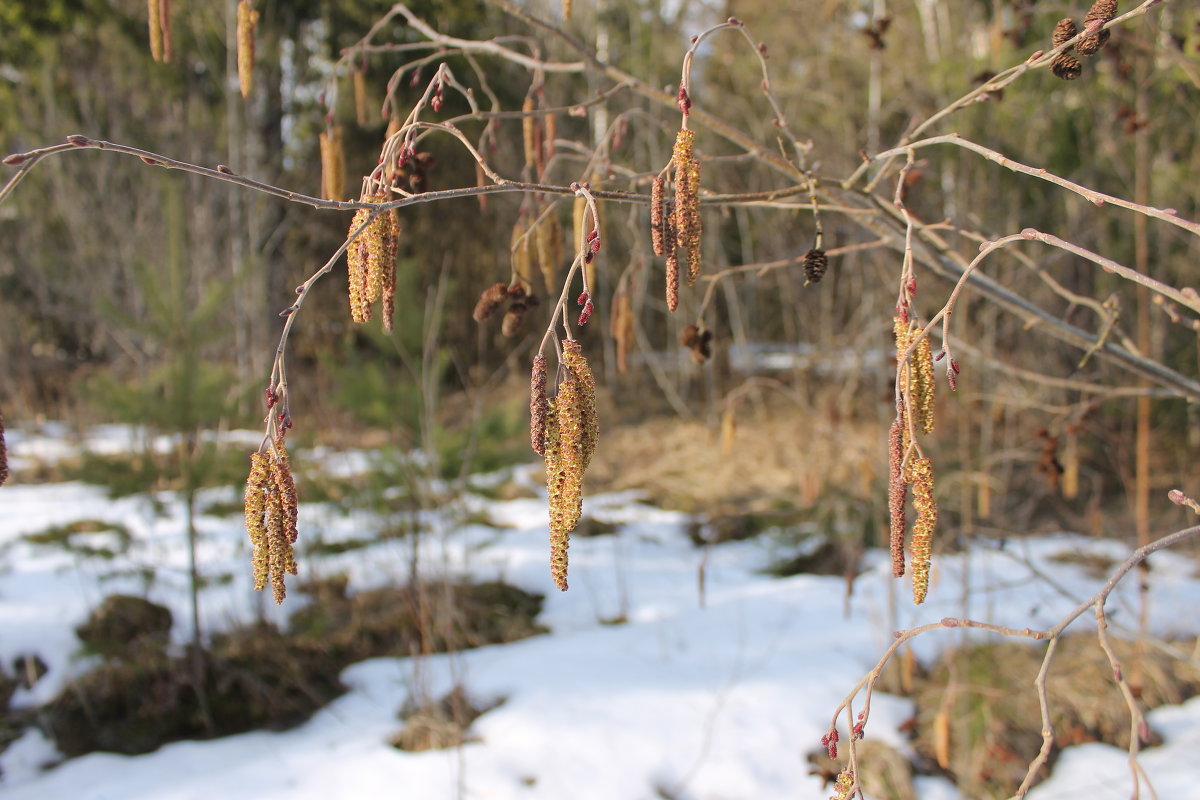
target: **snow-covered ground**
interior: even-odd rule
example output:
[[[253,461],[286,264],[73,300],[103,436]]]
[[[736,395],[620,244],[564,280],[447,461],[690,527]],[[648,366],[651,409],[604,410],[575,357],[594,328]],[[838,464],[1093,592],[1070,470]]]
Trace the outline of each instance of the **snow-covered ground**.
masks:
[[[427,516],[426,572],[506,581],[548,595],[542,619],[550,635],[424,660],[378,659],[353,665],[342,676],[350,691],[294,730],[171,744],[143,757],[91,754],[42,770],[57,754],[41,733],[29,732],[0,756],[0,797],[16,800],[72,800],[412,798],[594,798],[598,800],[768,798],[827,798],[831,791],[809,772],[806,754],[818,749],[832,710],[889,645],[893,630],[960,615],[1018,627],[1051,625],[1101,584],[1082,568],[1049,561],[1063,552],[1092,552],[1123,559],[1123,545],[1066,535],[1027,539],[963,556],[938,557],[929,602],[914,609],[906,585],[893,583],[885,553],[870,553],[848,600],[844,579],[812,576],[777,579],[761,573],[773,554],[762,540],[724,544],[704,554],[683,535],[684,518],[621,495],[587,497],[584,513],[618,525],[618,534],[572,541],[569,593],[554,592],[547,565],[545,500],[468,500],[496,525],[455,525],[448,517]],[[75,483],[0,487],[0,660],[34,651],[50,665],[50,673],[13,703],[26,706],[46,701],[92,662],[79,656],[74,629],[107,594],[131,591],[172,608],[178,641],[187,641],[186,549],[179,498],[163,495],[108,501],[102,488]],[[205,575],[234,575],[202,591],[202,622],[209,631],[252,620],[264,603],[249,587],[248,549],[239,516],[200,517],[200,558]],[[408,753],[387,744],[402,725],[397,715],[418,681],[427,696],[440,696],[458,682],[478,701],[504,700],[474,723],[471,742],[457,750]],[[1149,715],[1166,744],[1145,752],[1142,761],[1162,798],[1200,798],[1200,698]],[[1065,751],[1053,776],[1030,795],[1036,799],[1130,797],[1127,754],[1100,744]],[[1193,560],[1165,551],[1153,556],[1152,626],[1159,635],[1174,637],[1200,632],[1200,585]],[[338,555],[300,558],[305,576],[346,573],[356,589],[398,581],[408,572],[408,547],[395,539]],[[120,522],[133,536],[127,550],[113,559],[86,558],[21,538],[80,518]],[[364,511],[345,516],[325,507],[301,504],[301,534],[332,540],[368,535],[378,522]],[[877,694],[866,734],[906,751],[911,748],[900,728],[913,711],[907,700]],[[72,450],[57,430],[8,433],[15,472],[28,457],[59,458]],[[930,661],[964,632],[933,631],[913,641],[918,657]],[[130,431],[107,427],[90,433],[88,447],[108,453],[130,446]],[[1114,624],[1134,619],[1132,580],[1109,601]],[[918,778],[921,798],[957,798],[957,791],[942,779]],[[342,473],[370,462],[353,454],[328,455]],[[298,595],[266,612],[279,619],[308,599]],[[205,493],[202,503],[237,500],[233,489]],[[259,435],[241,431],[228,438],[257,444]],[[531,484],[532,469],[517,469],[512,478]],[[1055,575],[1053,586],[1034,578],[1033,569]]]

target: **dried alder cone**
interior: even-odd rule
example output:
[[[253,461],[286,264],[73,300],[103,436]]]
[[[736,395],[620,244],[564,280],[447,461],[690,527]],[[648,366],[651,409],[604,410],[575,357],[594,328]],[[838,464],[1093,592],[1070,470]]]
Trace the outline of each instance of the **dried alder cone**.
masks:
[[[260,15],[258,11],[254,10],[249,0],[240,0],[237,11],[237,59],[240,90],[243,98],[248,98],[252,90],[255,49],[255,29],[258,23]]]
[[[812,249],[806,253],[803,259],[803,269],[806,280],[806,285],[815,284],[819,282],[824,276],[828,267],[828,259],[824,249]]]
[[[1096,0],[1084,19],[1084,31],[1097,31],[1085,36],[1075,45],[1075,49],[1078,54],[1085,56],[1092,56],[1106,45],[1110,37],[1110,30],[1096,30],[1106,24],[1116,16],[1117,8],[1116,0]]]
[[[272,585],[275,602],[281,604],[286,596],[285,574],[296,575],[298,571],[294,555],[294,545],[298,538],[297,521],[298,504],[295,487],[283,437],[279,435],[273,443],[274,454],[259,452],[251,454],[251,468],[247,481],[245,496],[245,515],[246,527],[252,546],[252,565],[255,590],[262,590],[269,581]]]
[[[1081,63],[1071,53],[1073,48],[1068,48],[1054,57],[1051,62],[1051,71],[1057,77],[1064,80],[1073,80],[1079,77],[1082,71]],[[1069,18],[1063,18],[1056,25],[1052,35],[1052,43],[1054,47],[1060,46],[1074,37],[1078,32],[1075,22]]]
[[[595,378],[577,340],[565,340],[562,349],[562,362],[566,375],[553,399],[545,398],[545,360],[540,354],[535,360],[531,384],[531,434],[534,450],[545,456],[550,522],[550,561],[553,580],[559,589],[567,590],[567,552],[570,532],[574,530],[581,516],[583,475],[589,464],[598,439]],[[538,429],[544,431],[539,450]]]

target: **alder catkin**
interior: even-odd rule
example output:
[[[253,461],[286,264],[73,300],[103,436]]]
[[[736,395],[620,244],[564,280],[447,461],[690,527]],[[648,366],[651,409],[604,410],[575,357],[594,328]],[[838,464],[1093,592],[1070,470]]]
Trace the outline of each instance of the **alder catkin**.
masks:
[[[911,544],[913,592],[914,603],[919,605],[924,601],[927,593],[931,556],[932,538],[939,511],[933,498],[934,479],[931,462],[928,458],[915,458],[909,465],[908,473],[912,483],[913,503],[918,515],[913,527]]]
[[[931,345],[927,334],[920,339],[910,357],[911,379],[911,395],[916,421],[920,424],[923,431],[928,434],[933,432],[935,423],[934,406],[936,380],[935,382]],[[922,334],[923,330],[919,328],[912,332],[912,337]]]
[[[247,481],[244,500],[245,526],[252,545],[252,559],[253,581],[255,590],[263,590],[269,577],[269,568],[267,522],[267,496],[269,489],[268,456],[261,452],[253,452],[251,456],[251,467]]]
[[[621,288],[613,300],[610,327],[610,333],[613,337],[616,349],[618,372],[623,374],[628,371],[628,356],[633,347],[635,335],[632,302],[627,290]]]
[[[148,12],[148,28],[150,48],[152,60],[156,62],[163,62],[162,49],[162,42],[161,9],[159,0],[147,0]]]
[[[249,0],[240,0],[237,10],[237,33],[236,37],[238,73],[240,90],[243,98],[248,98],[252,90],[255,55],[255,31],[260,15],[258,11],[253,8]]]
[[[899,405],[897,416],[893,422],[889,431],[889,516],[890,548],[894,577],[902,577],[905,571],[904,536],[906,528],[905,507],[907,492],[907,484],[902,473],[904,451],[903,444],[903,431],[905,424],[903,407]]]
[[[171,0],[159,0],[159,22],[161,33],[161,60],[169,63],[172,59],[172,23]]]
[[[352,75],[356,117],[356,121],[359,127],[366,127],[369,123],[369,115],[367,99],[366,71],[360,68],[355,70]]]
[[[650,207],[651,219],[651,232],[652,250],[655,256],[665,256],[664,241],[665,209],[665,179],[660,175],[654,178],[652,183]]]
[[[547,361],[546,356],[540,353],[534,358],[531,375],[530,400],[531,430],[531,445],[534,452],[544,457],[546,453],[546,430],[549,407],[549,401],[546,395],[547,371]]]
[[[333,125],[325,132],[319,134],[322,174],[321,192],[323,199],[335,201],[344,201],[345,167],[345,156],[343,144],[343,128],[338,125]]]
[[[532,113],[534,109],[534,100],[532,96],[527,96],[524,101],[522,107],[523,114],[522,119],[522,132],[523,152],[526,166],[531,169],[535,169],[538,160],[536,150],[536,121]]]
[[[4,415],[0,414],[0,485],[3,485],[7,480],[9,473],[3,416]]]

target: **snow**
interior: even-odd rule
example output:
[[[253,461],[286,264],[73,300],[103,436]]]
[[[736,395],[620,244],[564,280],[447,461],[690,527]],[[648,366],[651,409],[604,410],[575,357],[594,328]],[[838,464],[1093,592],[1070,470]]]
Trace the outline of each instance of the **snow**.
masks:
[[[552,630],[545,636],[421,660],[377,659],[352,665],[342,674],[349,691],[292,731],[251,733],[205,742],[178,742],[141,757],[96,753],[41,769],[59,760],[52,742],[32,729],[0,755],[0,796],[8,800],[322,799],[347,797],[624,799],[826,798],[830,794],[807,764],[840,700],[877,661],[898,629],[959,615],[1022,628],[1052,625],[1103,582],[1078,566],[1054,562],[1054,556],[1086,552],[1122,559],[1124,545],[1063,534],[1000,542],[936,559],[930,601],[914,609],[905,586],[892,581],[886,553],[870,552],[848,600],[843,578],[802,575],[779,580],[764,574],[771,546],[752,540],[699,550],[684,535],[685,516],[647,506],[631,493],[587,497],[584,512],[618,526],[617,534],[573,540],[569,593],[554,592],[547,565],[544,499],[490,500],[469,496],[461,508],[483,512],[496,525],[456,525],[451,513],[423,513],[427,533],[420,566],[423,573],[504,580],[548,596],[540,621]],[[95,662],[80,656],[74,630],[107,593],[139,593],[172,609],[179,644],[190,638],[182,502],[170,493],[109,500],[101,487],[77,484],[15,485],[0,488],[0,660],[37,652],[51,668],[33,690],[17,693],[15,706],[42,704]],[[210,632],[253,620],[262,611],[279,622],[307,600],[298,594],[279,609],[252,591],[241,518],[200,516],[200,561],[205,576],[231,575],[201,591],[202,625]],[[459,683],[477,703],[500,702],[473,724],[470,743],[450,751],[401,752],[387,742],[402,727],[397,713],[415,692],[438,698]],[[1200,698],[1148,715],[1166,742],[1141,757],[1160,797],[1200,799]],[[1125,752],[1094,743],[1067,749],[1031,799],[1129,797],[1131,780]],[[1152,629],[1162,636],[1196,635],[1200,618],[1177,610],[1200,608],[1200,585],[1193,560],[1165,551],[1153,556]],[[366,548],[320,557],[299,551],[306,576],[346,573],[357,590],[404,579],[411,553],[404,541],[381,541]],[[22,537],[82,518],[120,523],[131,533],[132,545],[112,559],[87,558]],[[346,515],[311,503],[301,507],[301,535],[336,541],[367,535],[379,520],[364,511]],[[59,459],[76,452],[61,426],[47,425],[35,432],[9,432],[16,473],[31,459]],[[866,736],[911,752],[902,724],[913,714],[910,702],[878,693],[873,701]],[[118,452],[146,439],[134,430],[110,427],[88,431],[83,443],[97,452]],[[368,453],[308,452],[343,477],[371,466]],[[971,633],[959,628],[915,638],[915,654],[926,661]],[[1109,601],[1115,635],[1136,616],[1132,580]],[[917,777],[919,797],[952,800],[960,796],[943,778]],[[231,489],[205,492],[201,504],[238,499]],[[258,434],[229,431],[220,440],[257,445]],[[532,468],[505,476],[532,485]]]

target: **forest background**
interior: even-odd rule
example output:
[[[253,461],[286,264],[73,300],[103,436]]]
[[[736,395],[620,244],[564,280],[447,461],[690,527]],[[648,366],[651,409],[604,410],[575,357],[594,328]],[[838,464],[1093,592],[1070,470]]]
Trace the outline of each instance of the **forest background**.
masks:
[[[861,223],[863,209],[828,207],[820,215],[829,271],[816,283],[803,269],[817,232],[806,194],[791,201],[706,206],[705,274],[668,313],[660,262],[650,254],[648,212],[640,204],[602,203],[604,249],[596,271],[596,319],[577,333],[600,379],[602,435],[587,490],[637,488],[659,504],[696,514],[701,541],[749,537],[770,526],[814,521],[837,534],[824,569],[852,576],[863,549],[887,545],[887,426],[895,415],[893,321],[901,259],[894,236]],[[0,208],[0,405],[10,426],[64,418],[79,426],[118,419],[194,437],[200,430],[255,426],[285,308],[297,287],[345,240],[350,215],[307,208],[213,181],[91,151],[46,160]],[[1168,489],[1194,484],[1200,440],[1200,335],[1190,313],[1068,251],[1035,244],[1004,249],[984,271],[1044,318],[966,291],[953,316],[959,374],[953,395],[939,366],[938,432],[924,445],[938,469],[939,553],[961,548],[974,536],[1003,537],[1063,529],[1142,542],[1187,523],[1190,511],[1163,501]],[[146,4],[137,0],[50,0],[45,3],[0,2],[0,151],[13,154],[82,133],[316,195],[323,185],[317,136],[340,128],[346,156],[346,197],[375,165],[390,119],[379,112],[394,69],[430,51],[345,54],[393,5],[387,2],[260,2],[253,92],[242,98],[234,49],[237,3],[176,6],[171,61],[154,61],[146,42]],[[553,303],[532,310],[514,336],[471,318],[480,291],[510,276],[514,235],[534,212],[526,196],[495,193],[403,208],[395,332],[349,323],[341,266],[316,287],[290,341],[291,409],[297,446],[365,444],[430,454],[438,478],[456,478],[528,460],[528,369]],[[804,21],[769,1],[670,5],[612,1],[577,5],[568,28],[612,65],[673,93],[689,35],[733,15],[764,43],[773,94],[820,180],[837,183],[942,108],[1048,44],[1055,22],[1084,9],[1053,2],[811,2]],[[1200,11],[1168,2],[1116,30],[1111,43],[1068,83],[1039,68],[963,107],[939,128],[1080,185],[1197,218]],[[961,147],[927,146],[873,190],[967,261],[988,241],[1032,226],[1178,288],[1197,285],[1195,238],[1186,231],[1058,188]],[[636,189],[670,156],[679,114],[592,72],[551,74],[537,87],[525,69],[498,59],[485,66],[498,105],[516,111],[529,96],[558,113],[553,182]],[[736,36],[716,36],[698,54],[693,78],[697,104],[777,150],[777,118],[760,89],[760,54]],[[147,456],[119,472],[129,491],[242,481],[244,458]],[[706,192],[767,193],[780,183],[762,164],[698,124]],[[460,1],[409,6],[436,30],[467,39],[529,35],[528,26],[496,7]],[[421,189],[475,186],[476,165],[453,139],[429,137]],[[528,173],[520,118],[500,119],[489,161],[510,177]],[[434,71],[433,59],[389,89],[401,113],[419,100]],[[954,284],[921,268],[914,303],[932,316]],[[348,503],[378,504],[378,486],[300,486]],[[1105,352],[1109,343],[1165,368],[1163,381]],[[381,40],[414,44],[425,37],[395,20]],[[541,44],[550,60],[574,57],[551,37]],[[471,63],[451,55],[455,76],[470,84]],[[1087,334],[1064,344],[1051,319]],[[446,116],[468,111],[460,95],[446,94]],[[698,345],[688,325],[712,332],[711,344]],[[621,296],[633,314],[609,320]],[[569,203],[557,212],[570,232]],[[462,123],[474,139],[484,124]]]

